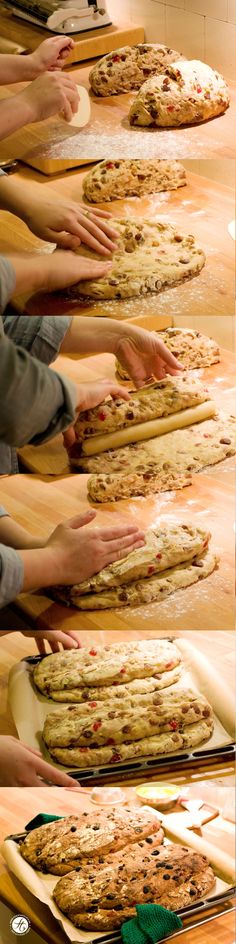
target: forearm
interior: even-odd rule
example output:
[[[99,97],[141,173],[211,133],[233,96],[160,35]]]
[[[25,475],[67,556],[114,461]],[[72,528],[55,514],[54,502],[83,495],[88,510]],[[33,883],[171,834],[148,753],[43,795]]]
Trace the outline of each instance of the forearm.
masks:
[[[35,68],[33,59],[30,54],[28,55],[22,55],[0,54],[0,85],[11,84],[23,81],[31,81],[36,77],[38,73]]]
[[[45,544],[45,539],[39,537],[37,538],[32,535],[24,528],[15,521],[9,516],[7,515],[0,518],[0,543],[7,546],[17,549],[25,550],[27,549],[42,548]]]
[[[22,127],[28,124],[32,119],[31,111],[26,101],[20,97],[20,94],[6,99],[0,102],[0,140],[4,139]]]
[[[34,549],[30,549],[18,550],[18,554],[23,567],[23,581],[22,592],[25,592],[51,586],[57,582],[58,582],[58,573],[56,560],[50,548],[44,547],[46,548]]]
[[[114,319],[74,316],[61,345],[61,353],[72,354],[79,353],[83,354],[104,353],[115,353],[118,340],[126,334],[130,334],[132,330],[130,326]]]

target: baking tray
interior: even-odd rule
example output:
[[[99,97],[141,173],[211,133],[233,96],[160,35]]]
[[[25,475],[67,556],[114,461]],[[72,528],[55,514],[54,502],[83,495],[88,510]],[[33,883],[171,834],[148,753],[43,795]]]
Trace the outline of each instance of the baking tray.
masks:
[[[71,921],[60,912],[52,898],[52,891],[60,876],[42,874],[34,870],[20,855],[19,844],[26,834],[24,832],[7,837],[1,850],[9,869],[37,900],[48,906],[50,910],[71,942],[71,944],[92,944],[99,941],[99,944],[120,944],[121,936],[119,931],[103,933],[84,931],[75,928]],[[207,851],[216,876],[216,885],[212,893],[195,903],[175,911],[184,923],[182,930],[173,933],[170,937],[176,937],[188,929],[193,929],[197,926],[233,910],[233,899],[236,890],[233,883],[234,862],[226,853],[222,853],[222,870],[214,866],[217,853],[215,847],[210,845],[205,839],[197,837],[188,830],[188,845],[193,848],[197,845],[203,855]],[[165,838],[164,843],[168,844],[169,840]],[[164,819],[168,821],[167,815]],[[159,813],[155,814],[159,817]]]
[[[165,755],[130,760],[119,764],[98,766],[91,768],[73,768],[65,767],[52,759],[43,741],[41,734],[45,718],[49,711],[58,710],[58,704],[44,697],[34,686],[32,669],[44,656],[26,657],[12,668],[9,675],[9,683],[8,696],[9,704],[20,739],[34,749],[40,749],[45,759],[59,769],[67,771],[76,780],[84,783],[103,781],[119,776],[120,779],[148,771],[152,773],[163,768],[166,772],[176,767],[186,769],[187,765],[199,767],[199,763],[215,763],[221,761],[233,761],[235,755],[234,740],[235,710],[234,699],[218,673],[210,664],[207,658],[186,639],[167,637],[179,648],[184,666],[180,681],[176,683],[176,687],[191,687],[207,696],[215,713],[215,727],[212,736],[197,749],[189,752],[181,751]]]

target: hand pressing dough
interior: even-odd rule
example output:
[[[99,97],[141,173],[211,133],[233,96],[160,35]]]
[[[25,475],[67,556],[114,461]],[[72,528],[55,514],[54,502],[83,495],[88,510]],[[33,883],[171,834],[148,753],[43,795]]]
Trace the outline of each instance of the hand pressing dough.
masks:
[[[158,417],[165,418],[170,414],[179,414],[179,410],[185,412],[188,407],[194,408],[198,405],[210,401],[209,393],[199,380],[185,374],[173,377],[169,376],[148,386],[147,385],[134,392],[128,401],[116,399],[109,397],[96,407],[80,413],[75,425],[75,431],[77,444],[81,443],[81,450],[88,454],[95,453],[114,447],[112,432],[125,431],[124,439],[117,445],[143,438],[148,438],[148,430],[151,429],[150,436],[152,435],[152,423],[146,421],[156,421]],[[212,408],[208,407],[212,413]],[[144,433],[142,438],[142,428]]]
[[[96,610],[128,606],[138,606],[143,603],[160,602],[175,591],[192,585],[205,578],[215,570],[218,559],[214,554],[208,552],[190,562],[186,561],[167,570],[144,579],[136,580],[126,586],[101,592],[88,594],[81,596],[77,593],[76,587],[68,588],[67,601],[81,610]],[[53,598],[65,600],[65,588],[56,587],[51,590]]]
[[[78,688],[78,691],[96,686],[102,687],[106,685],[127,683],[133,680],[151,678],[157,673],[165,672],[180,664],[181,659],[179,650],[166,639],[147,639],[100,646],[84,647],[79,650],[66,651],[47,656],[35,667],[33,675],[36,686],[47,696],[52,697],[52,692],[65,689],[65,691]]]
[[[181,675],[181,664],[160,673],[152,678],[136,679],[126,684],[118,684],[118,681],[115,686],[102,686],[95,688],[74,688],[66,690],[62,689],[50,691],[50,697],[53,701],[65,703],[74,703],[84,705],[85,702],[109,702],[110,707],[116,705],[121,701],[126,704],[135,705],[145,704],[148,698],[153,694],[158,691],[174,685],[179,679]],[[66,603],[68,599],[65,594]]]
[[[153,44],[142,43],[132,46],[125,46],[113,51],[98,61],[92,69],[89,75],[89,80],[92,88],[96,95],[105,96],[129,91],[133,89],[138,89],[149,76],[163,71],[170,63],[179,59],[181,54],[162,44]]]
[[[161,340],[180,362],[185,369],[191,368],[192,369],[211,365],[220,361],[220,348],[213,339],[203,335],[199,332],[192,329],[174,327],[170,327],[160,332],[151,332]],[[118,359],[116,359],[116,369],[118,376],[125,380],[130,380],[127,370],[121,365]]]
[[[126,197],[140,196],[156,192],[175,189],[186,184],[186,173],[184,167],[177,161],[153,160],[110,160],[101,162],[91,169],[84,179],[83,184],[84,195],[89,202],[94,203],[107,202]]]
[[[87,91],[83,86],[77,85],[77,89],[79,97],[78,109],[76,113],[72,115],[72,118],[70,120],[69,125],[79,129],[87,125],[90,119],[91,107],[89,95]]]
[[[130,108],[129,117],[130,124],[144,127],[151,126],[176,127],[186,124],[195,124],[223,114],[229,105],[229,90],[223,77],[217,72],[204,63],[197,60],[187,61],[179,60],[165,69],[161,75],[156,75],[144,82],[136,98]]]
[[[172,526],[159,527],[155,530],[148,531],[145,536],[145,545],[132,552],[121,560],[111,564],[89,579],[81,582],[73,587],[73,592],[82,595],[92,592],[96,594],[104,590],[111,589],[128,584],[137,579],[146,578],[184,561],[189,561],[205,551],[210,539],[210,532],[185,524],[177,524]]]
[[[196,276],[201,270],[205,262],[205,255],[203,251],[197,244],[193,235],[182,235],[172,224],[137,219],[126,218],[115,220],[115,227],[118,234],[117,246],[112,258],[112,268],[106,276],[97,280],[89,280],[81,281],[70,289],[71,298],[83,296],[100,299],[119,298],[126,298],[146,294],[152,292],[158,294],[165,289]],[[76,251],[81,255],[104,262],[105,259],[84,245]]]
[[[192,473],[197,472],[206,466],[211,466],[236,453],[236,417],[220,414],[210,420],[168,433],[163,437],[157,437],[143,444],[138,443],[103,454],[103,473],[99,472],[101,465],[100,456],[73,460],[73,465],[78,465],[81,471],[96,473],[88,480],[88,495],[94,502],[115,501],[119,499],[184,487],[192,483]]]
[[[46,717],[43,730],[43,739],[49,750],[55,747],[73,747],[90,746],[94,748],[104,745],[128,743],[159,733],[174,731],[197,721],[213,718],[212,710],[205,698],[187,689],[178,689],[169,694],[152,696],[152,701],[142,707],[141,713],[138,706],[126,706],[116,708],[101,704],[94,708],[87,706],[63,706],[54,711]]]
[[[186,747],[190,748],[210,738],[213,730],[213,724],[212,719],[207,719],[209,720],[197,722],[187,726],[182,731],[178,731],[160,734],[142,739],[132,743],[124,743],[120,745],[118,751],[111,746],[105,746],[98,748],[51,748],[50,752],[53,758],[62,764],[68,767],[84,768],[110,764],[111,765],[136,757],[152,757],[158,755],[170,753],[184,749]]]
[[[193,423],[198,423],[212,416],[216,413],[216,406],[214,402],[210,400],[206,400],[205,402],[177,413],[150,421],[142,423],[102,436],[95,436],[89,439],[83,441],[83,453],[86,455],[97,455],[105,452],[110,449],[115,449],[130,443],[142,442],[150,439],[154,436],[161,437],[165,434],[176,429],[187,427]]]

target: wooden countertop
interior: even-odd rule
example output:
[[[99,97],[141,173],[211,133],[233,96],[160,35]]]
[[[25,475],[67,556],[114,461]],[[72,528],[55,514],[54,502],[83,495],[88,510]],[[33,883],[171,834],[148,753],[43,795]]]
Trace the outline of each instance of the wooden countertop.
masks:
[[[129,157],[138,158],[142,157],[172,159],[183,158],[236,158],[235,133],[236,111],[236,83],[229,81],[231,100],[230,106],[222,116],[198,125],[174,129],[144,129],[129,125],[128,118],[129,108],[135,96],[135,92],[102,98],[96,97],[91,91],[91,118],[89,124],[82,131],[73,130],[57,116],[19,130],[3,141],[0,146],[0,159],[19,158],[29,162],[41,159],[70,159],[75,157],[79,160],[96,159],[100,160],[110,156],[121,158]],[[76,83],[83,85],[89,90],[89,72],[96,59],[85,64],[69,67],[69,71]],[[24,88],[22,84],[11,86],[3,86],[0,91],[0,98],[7,98]]]
[[[63,444],[62,433],[48,442],[37,447],[27,445],[18,451],[26,471],[44,475],[67,475],[70,471],[68,459]],[[200,377],[209,388],[212,397],[215,401],[219,409],[224,408],[231,413],[235,413],[235,356],[231,352],[221,350],[221,362],[200,372]],[[94,381],[103,377],[116,380],[114,355],[104,354],[80,359],[59,356],[53,364],[53,368],[64,374],[75,383],[90,381]],[[164,327],[162,319],[158,320],[151,316],[147,320],[147,325],[145,318],[135,319],[136,322],[152,330],[158,327]],[[225,469],[231,463],[227,461],[210,468],[209,475],[221,479]]]
[[[98,508],[96,522],[103,525],[122,520],[139,521],[139,526],[147,529],[159,521],[192,521],[209,529],[212,535],[212,547],[220,558],[219,567],[204,581],[183,591],[177,592],[161,602],[138,607],[127,607],[97,611],[81,611],[50,600],[47,593],[22,594],[17,598],[16,609],[32,628],[63,629],[110,630],[111,626],[114,630],[155,631],[171,634],[206,626],[211,630],[234,629],[234,542],[232,524],[234,509],[234,474],[226,471],[220,480],[211,475],[199,474],[195,476],[194,485],[185,489],[141,499],[132,499],[103,505]],[[87,490],[87,476],[71,476],[46,479],[21,475],[1,478],[1,501],[18,522],[34,533],[45,537],[62,521],[83,511],[88,507]]]
[[[74,41],[74,47],[67,61],[67,65],[84,61],[96,57],[100,57],[121,46],[132,43],[141,42],[144,40],[144,28],[126,23],[119,23],[97,29],[70,34]],[[17,43],[21,45],[25,52],[30,52],[37,48],[40,43],[54,35],[51,31],[43,28],[13,15],[11,11],[5,9],[0,16],[0,36]]]
[[[82,808],[84,802],[81,795],[76,792],[72,793],[61,788],[44,788],[24,789],[24,810],[22,806],[22,788],[11,788],[10,792],[2,788],[0,792],[0,840],[2,841],[9,832],[16,833],[24,828],[26,819],[30,819],[39,812],[52,812],[58,815],[75,812]],[[67,938],[47,908],[36,902],[36,900],[8,870],[1,857],[0,892],[0,900],[9,906],[14,913],[23,913],[29,917],[32,928],[40,933],[42,940],[50,944],[66,944]],[[211,944],[213,932],[217,944],[233,944],[233,914],[226,914],[221,917],[215,917],[214,921],[184,932],[180,939],[189,944]],[[220,849],[226,846],[227,836],[217,825],[215,820]],[[133,799],[133,789],[126,789],[127,799]],[[225,785],[232,782],[232,778],[226,778]],[[88,808],[94,809],[88,798],[87,802]]]
[[[103,314],[120,319],[143,318],[173,318],[178,312],[182,315],[234,315],[234,297],[235,245],[228,232],[228,223],[235,217],[234,192],[230,188],[187,170],[187,185],[176,190],[154,194],[146,197],[117,200],[107,204],[100,204],[101,208],[109,210],[115,218],[130,215],[139,218],[155,219],[174,224],[184,233],[193,233],[206,255],[206,264],[198,276],[164,292],[146,297],[102,302],[71,299],[67,292],[54,294],[37,293],[33,296],[29,293],[13,298],[13,308],[18,313],[28,313],[32,315],[86,314],[87,316]],[[3,253],[34,250],[53,251],[53,244],[43,242],[32,234],[21,220],[6,212],[0,210],[0,226],[2,230],[0,240],[0,249]],[[67,198],[81,203],[83,199],[82,182],[88,171],[89,167],[68,172],[48,182],[41,176],[21,170],[17,175],[18,180],[35,179],[45,198],[49,189],[56,197]]]

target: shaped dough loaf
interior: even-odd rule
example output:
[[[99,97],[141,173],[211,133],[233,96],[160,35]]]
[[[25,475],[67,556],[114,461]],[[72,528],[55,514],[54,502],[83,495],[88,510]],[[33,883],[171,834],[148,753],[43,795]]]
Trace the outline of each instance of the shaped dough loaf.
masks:
[[[186,61],[180,60],[165,69],[161,75],[156,75],[144,82],[135,100],[131,106],[129,114],[130,125],[138,125],[144,127],[152,126],[175,127],[186,124],[195,124],[223,114],[229,105],[229,92],[225,81],[221,75],[204,63],[198,60]]]

